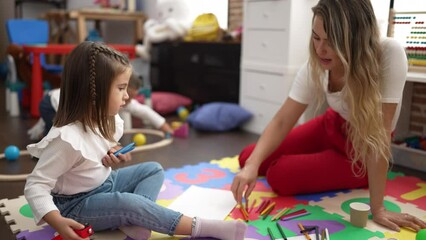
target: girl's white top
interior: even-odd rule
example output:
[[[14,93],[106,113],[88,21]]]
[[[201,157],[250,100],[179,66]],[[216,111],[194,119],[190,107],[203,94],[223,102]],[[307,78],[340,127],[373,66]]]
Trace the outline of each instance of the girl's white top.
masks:
[[[391,38],[386,38],[381,40],[382,50],[381,68],[383,80],[381,87],[381,98],[382,103],[397,103],[397,109],[392,124],[392,129],[394,130],[400,113],[403,91],[406,80],[408,66],[406,54],[403,47],[395,40]],[[289,93],[289,97],[298,102],[305,104],[311,104],[315,99],[315,90],[313,82],[310,76],[310,67],[307,61],[297,74],[292,87]],[[339,113],[343,118],[347,120],[349,116],[348,104],[343,100],[341,92],[329,92],[328,89],[329,73],[327,70],[321,81],[328,105],[335,111]]]
[[[24,191],[27,200],[33,212],[35,221],[38,225],[44,223],[42,217],[49,212],[53,210],[57,210],[52,198],[51,193],[68,195],[91,191],[101,185],[111,173],[111,167],[105,167],[102,163],[102,159],[112,147],[116,146],[117,142],[111,142],[89,130],[84,132],[81,122],[76,122],[59,128],[52,127],[48,134],[38,143],[28,145],[27,149],[31,155],[39,159],[34,169],[27,179]],[[118,142],[123,134],[123,120],[117,115],[115,116],[116,128],[116,132],[113,139]]]

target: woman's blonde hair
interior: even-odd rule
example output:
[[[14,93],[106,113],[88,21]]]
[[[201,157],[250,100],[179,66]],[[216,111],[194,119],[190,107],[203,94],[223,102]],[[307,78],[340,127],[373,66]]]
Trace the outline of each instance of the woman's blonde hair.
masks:
[[[96,134],[99,134],[110,141],[114,141],[113,136],[115,132],[115,117],[108,114],[108,107],[111,85],[115,78],[120,74],[128,70],[131,66],[127,56],[101,43],[87,41],[80,44],[70,53],[65,64],[61,82],[61,94],[57,113],[54,120],[54,127],[61,127],[77,121],[81,122],[85,131],[89,129]]]
[[[390,161],[390,143],[383,122],[380,87],[382,80],[380,65],[381,55],[380,35],[373,9],[370,0],[320,0],[316,6],[312,8],[314,17],[322,17],[325,31],[330,45],[343,64],[345,85],[342,90],[342,95],[349,108],[349,115],[347,127],[348,141],[348,153],[352,160],[352,169],[356,175],[366,175],[366,159],[382,157]],[[325,72],[321,66],[311,38],[310,47],[310,57],[309,61],[312,71],[312,76],[318,92],[323,92],[320,82],[320,78],[324,77]],[[317,94],[320,99],[320,103],[324,101],[324,94]]]

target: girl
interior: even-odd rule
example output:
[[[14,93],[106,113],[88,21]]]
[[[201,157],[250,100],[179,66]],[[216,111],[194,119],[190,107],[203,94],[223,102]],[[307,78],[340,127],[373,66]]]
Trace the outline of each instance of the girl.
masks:
[[[396,231],[403,227],[409,227],[417,231],[426,227],[426,223],[412,215],[388,211],[384,206],[384,197],[387,173],[391,156],[390,144],[392,131],[394,131],[401,107],[401,100],[407,72],[407,62],[404,50],[394,39],[380,39],[379,30],[370,0],[320,0],[313,10],[312,31],[309,62],[304,65],[298,73],[286,101],[265,129],[256,146],[252,145],[243,150],[240,156],[240,164],[243,168],[234,179],[231,190],[240,204],[244,190],[247,199],[255,185],[257,175],[265,175],[271,187],[280,195],[288,195],[364,187],[368,185],[370,193],[370,203],[374,221]],[[330,107],[325,114],[293,129],[298,119],[310,103],[315,102],[322,103],[325,99]]]
[[[187,217],[178,212],[159,206],[155,202],[164,178],[163,171],[159,164],[152,162],[142,163],[112,171],[111,166],[121,161],[130,161],[130,154],[119,154],[118,159],[113,153],[119,149],[117,142],[123,134],[123,121],[116,115],[129,97],[126,90],[132,70],[127,57],[101,43],[83,42],[72,51],[65,65],[61,85],[61,93],[58,110],[51,130],[39,143],[28,145],[27,150],[40,160],[27,180],[24,192],[35,218],[37,225],[47,221],[64,239],[82,240],[73,230],[83,228],[83,223],[90,223],[95,231],[119,228],[129,236],[135,239],[149,239],[152,230],[171,235],[190,235],[194,237],[213,237],[221,239],[243,239],[247,225],[239,221],[218,221]]]

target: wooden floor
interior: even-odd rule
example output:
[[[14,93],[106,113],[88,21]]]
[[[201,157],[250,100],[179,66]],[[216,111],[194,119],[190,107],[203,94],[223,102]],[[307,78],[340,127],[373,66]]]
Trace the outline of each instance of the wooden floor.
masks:
[[[252,134],[238,130],[224,133],[204,133],[191,130],[188,139],[182,139],[176,138],[171,145],[158,149],[137,153],[133,153],[133,163],[144,161],[156,161],[162,164],[165,169],[180,167],[190,164],[196,164],[199,162],[207,162],[214,159],[219,159],[237,155],[245,145],[257,141],[258,135]],[[0,79],[0,151],[3,152],[6,147],[10,145],[15,145],[24,151],[26,144],[32,143],[27,136],[26,131],[38,120],[28,116],[28,111],[24,111],[19,117],[9,117],[5,109],[4,86],[4,81]],[[0,159],[0,174],[21,174],[31,172],[36,162],[28,156],[22,156],[16,161],[7,161],[4,159]],[[6,198],[13,199],[23,194],[24,181],[12,182],[0,182],[0,199]],[[4,240],[15,239],[3,217],[0,216],[0,239]],[[395,166],[393,170],[400,171],[426,179],[425,173],[402,168]],[[129,142],[132,136],[128,135],[123,138],[123,143]],[[141,126],[138,122],[134,122],[135,127]],[[170,117],[168,121],[174,120],[176,117]]]

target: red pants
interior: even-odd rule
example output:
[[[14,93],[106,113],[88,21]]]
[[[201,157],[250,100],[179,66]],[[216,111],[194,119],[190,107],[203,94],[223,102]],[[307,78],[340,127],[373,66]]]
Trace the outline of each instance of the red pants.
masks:
[[[351,167],[351,161],[347,155],[346,146],[346,132],[345,128],[346,122],[340,115],[331,109],[327,109],[326,113],[306,123],[294,128],[285,139],[271,155],[262,162],[258,172],[259,176],[265,176],[269,184],[276,193],[280,195],[291,195],[311,193],[363,187],[368,185],[368,181],[367,176],[361,177],[354,176]],[[246,147],[241,153],[239,157],[240,166],[243,167],[247,159],[253,151],[255,143]]]

